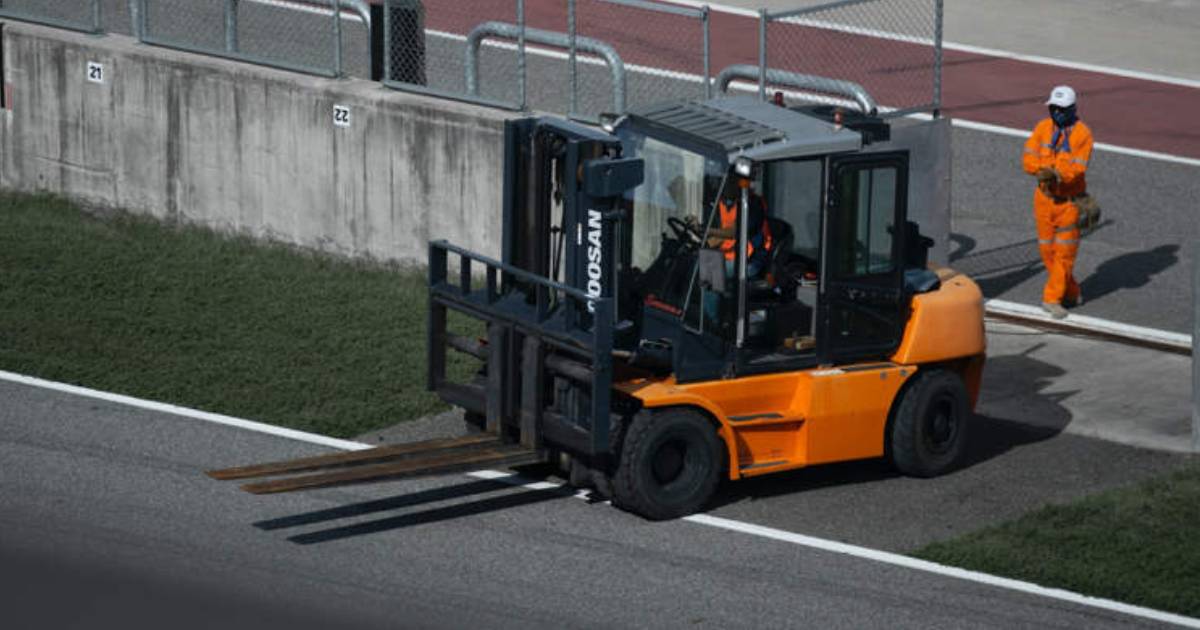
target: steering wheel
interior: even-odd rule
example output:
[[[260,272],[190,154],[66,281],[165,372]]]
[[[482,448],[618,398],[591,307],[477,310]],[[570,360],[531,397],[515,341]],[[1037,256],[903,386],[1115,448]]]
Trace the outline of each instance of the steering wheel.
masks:
[[[699,232],[698,227],[694,222],[686,222],[676,217],[667,217],[666,222],[673,232],[677,240],[687,243],[696,244],[701,243],[703,235]]]

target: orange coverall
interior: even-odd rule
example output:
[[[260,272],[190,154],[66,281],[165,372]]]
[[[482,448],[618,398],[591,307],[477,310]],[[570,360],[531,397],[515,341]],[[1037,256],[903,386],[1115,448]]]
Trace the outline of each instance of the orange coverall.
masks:
[[[1078,120],[1064,130],[1057,130],[1051,118],[1045,118],[1037,124],[1024,146],[1023,167],[1025,172],[1034,176],[1042,167],[1054,169],[1058,176],[1058,182],[1049,182],[1035,189],[1033,205],[1040,255],[1049,274],[1043,292],[1043,302],[1056,304],[1078,298],[1080,289],[1073,276],[1073,270],[1079,245],[1080,233],[1077,226],[1079,211],[1073,200],[1086,192],[1086,172],[1093,148],[1093,133],[1084,123]]]

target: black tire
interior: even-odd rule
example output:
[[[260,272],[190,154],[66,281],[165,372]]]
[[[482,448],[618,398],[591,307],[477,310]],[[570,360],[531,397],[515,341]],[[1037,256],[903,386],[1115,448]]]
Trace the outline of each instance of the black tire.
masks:
[[[711,498],[717,486],[721,469],[722,448],[715,427],[702,413],[686,409],[672,409],[656,413],[644,411],[637,414],[626,432],[612,484],[613,502],[619,507],[652,520],[662,520],[682,517],[701,509]]]
[[[933,477],[949,471],[959,464],[966,447],[968,422],[970,417],[967,391],[961,377],[955,372],[942,369],[932,369],[919,372],[903,393],[894,415],[890,432],[890,450],[892,463],[902,474],[918,477]]]

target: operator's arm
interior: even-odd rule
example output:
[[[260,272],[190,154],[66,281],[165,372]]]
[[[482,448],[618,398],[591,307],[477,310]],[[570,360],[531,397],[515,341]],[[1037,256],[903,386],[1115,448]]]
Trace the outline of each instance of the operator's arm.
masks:
[[[1023,154],[1023,169],[1028,174],[1035,176],[1040,169],[1054,166],[1052,158],[1042,156],[1048,153],[1042,150],[1044,145],[1049,143],[1048,128],[1051,124],[1048,119],[1041,122],[1036,126],[1024,145]]]
[[[1058,174],[1062,184],[1071,185],[1086,173],[1092,152],[1093,146],[1093,139],[1089,128],[1079,122],[1074,127],[1070,141],[1071,151],[1056,154],[1053,167]]]

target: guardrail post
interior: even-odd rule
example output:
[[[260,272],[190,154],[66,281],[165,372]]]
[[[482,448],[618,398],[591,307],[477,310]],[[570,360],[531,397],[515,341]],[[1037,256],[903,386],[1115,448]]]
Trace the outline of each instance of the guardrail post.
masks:
[[[144,4],[145,0],[128,0],[128,4],[131,18],[131,28],[133,36],[140,42],[144,41],[145,31],[145,23],[144,16],[145,8]]]
[[[383,18],[382,16],[383,40],[382,49],[383,81],[388,82],[393,79],[392,64],[393,64],[392,53],[392,0],[385,0],[383,4]]]
[[[710,36],[710,8],[708,4],[701,7],[701,16],[703,44],[703,70],[705,89],[705,99],[712,99],[711,49]]]
[[[225,48],[227,53],[237,53],[239,49],[238,34],[238,0],[225,0],[224,8]]]
[[[525,35],[526,25],[525,4],[524,0],[517,0],[518,51],[517,65],[518,71],[518,105],[521,110],[527,109],[527,77],[526,54],[526,40]]]
[[[1193,302],[1192,363],[1192,450],[1200,453],[1200,360],[1197,359],[1200,355],[1200,240],[1193,243]]]
[[[943,36],[944,22],[943,18],[944,0],[936,0],[934,55],[934,89],[933,118],[940,117],[940,112],[942,97]]]
[[[574,116],[578,108],[577,76],[576,55],[576,30],[577,26],[576,21],[576,0],[568,0],[568,35],[569,43],[568,64],[569,82],[570,88],[569,115]]]
[[[342,25],[340,0],[330,0],[333,18],[334,42],[334,73],[336,77],[342,77],[344,74],[344,68],[342,44]]]
[[[766,89],[767,49],[767,30],[768,16],[766,8],[762,8],[759,12],[760,16],[759,25],[759,92],[760,100],[766,100]]]

